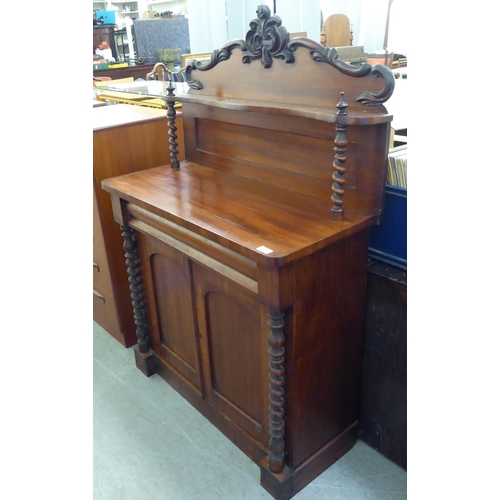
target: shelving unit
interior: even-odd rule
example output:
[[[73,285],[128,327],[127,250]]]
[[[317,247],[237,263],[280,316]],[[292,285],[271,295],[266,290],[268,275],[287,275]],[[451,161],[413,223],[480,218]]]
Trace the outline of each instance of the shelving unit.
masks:
[[[139,1],[135,0],[93,0],[93,11],[104,10],[112,10],[116,12],[116,20],[115,29],[122,31],[127,30],[119,35],[117,30],[116,34],[120,42],[120,51],[114,50],[114,57],[119,58],[120,55],[134,57],[136,52],[130,49],[131,43],[128,41],[133,39],[131,28],[133,18],[140,19],[141,13],[145,11],[145,5]],[[113,47],[115,45],[113,40]]]
[[[185,13],[187,13],[187,0],[146,0],[144,3],[148,12],[163,12],[168,10],[178,12],[180,8]]]
[[[113,0],[110,4],[112,9],[116,9],[116,24],[120,27],[125,27],[125,18],[135,18],[140,19],[141,12],[139,6],[139,2],[136,0]]]
[[[183,13],[187,13],[187,0],[93,0],[93,11],[104,10],[116,10],[116,23],[118,28],[125,26],[125,18],[131,18],[143,19],[146,12],[156,12],[161,13],[170,10],[178,13],[181,8]]]
[[[106,10],[110,10],[110,2],[106,0],[93,0],[93,12]]]

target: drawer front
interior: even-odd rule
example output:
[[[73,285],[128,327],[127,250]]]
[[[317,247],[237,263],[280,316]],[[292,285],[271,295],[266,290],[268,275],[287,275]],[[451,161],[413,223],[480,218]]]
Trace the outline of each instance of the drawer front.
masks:
[[[112,295],[113,291],[111,282],[111,278],[107,264],[107,260],[103,257],[101,252],[96,252],[96,246],[94,242],[93,272],[93,283],[99,287],[99,288],[103,289]]]
[[[108,265],[103,233],[96,199],[94,191],[93,204],[93,283],[111,294],[113,292],[111,278]]]
[[[115,303],[112,295],[98,286],[94,285],[93,294],[93,310],[94,318],[98,323],[100,318],[116,327],[119,331],[119,322]]]

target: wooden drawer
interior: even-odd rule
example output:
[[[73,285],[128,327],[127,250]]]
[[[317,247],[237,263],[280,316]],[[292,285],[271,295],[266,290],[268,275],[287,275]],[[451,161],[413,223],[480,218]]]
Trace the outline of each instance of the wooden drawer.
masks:
[[[112,296],[113,293],[111,279],[109,271],[106,265],[106,261],[95,257],[95,253],[94,251],[93,270],[93,284],[101,289],[105,291]],[[104,265],[101,263],[104,262]]]
[[[95,194],[95,190],[93,193],[93,282],[102,289],[106,290],[109,294],[113,293],[111,276],[110,274],[105,247],[104,238]]]
[[[94,320],[100,324],[102,320],[107,323],[114,325],[118,325],[119,323],[115,302],[113,296],[105,290],[94,284],[93,295],[93,308]]]

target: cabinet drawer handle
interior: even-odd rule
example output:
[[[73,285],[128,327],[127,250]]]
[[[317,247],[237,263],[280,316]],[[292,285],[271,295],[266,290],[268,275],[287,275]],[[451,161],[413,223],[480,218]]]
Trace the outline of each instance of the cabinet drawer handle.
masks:
[[[93,262],[93,269],[94,267],[97,271],[98,272],[100,271],[99,267],[97,263]]]
[[[94,297],[98,298],[100,300],[104,303],[105,303],[105,298],[95,290],[93,290]]]

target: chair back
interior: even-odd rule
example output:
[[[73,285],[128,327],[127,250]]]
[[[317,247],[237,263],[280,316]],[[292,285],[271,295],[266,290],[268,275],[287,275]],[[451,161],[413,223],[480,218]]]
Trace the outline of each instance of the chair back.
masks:
[[[150,73],[146,73],[146,81],[150,80],[165,81],[172,81],[172,72],[161,62],[157,62],[154,66]]]
[[[181,68],[172,74],[174,83],[175,82],[186,82],[185,67],[183,67]]]
[[[324,21],[323,28],[321,35],[321,43],[326,47],[340,47],[352,45],[353,37],[350,27],[349,17],[343,14],[335,14],[330,16]]]

